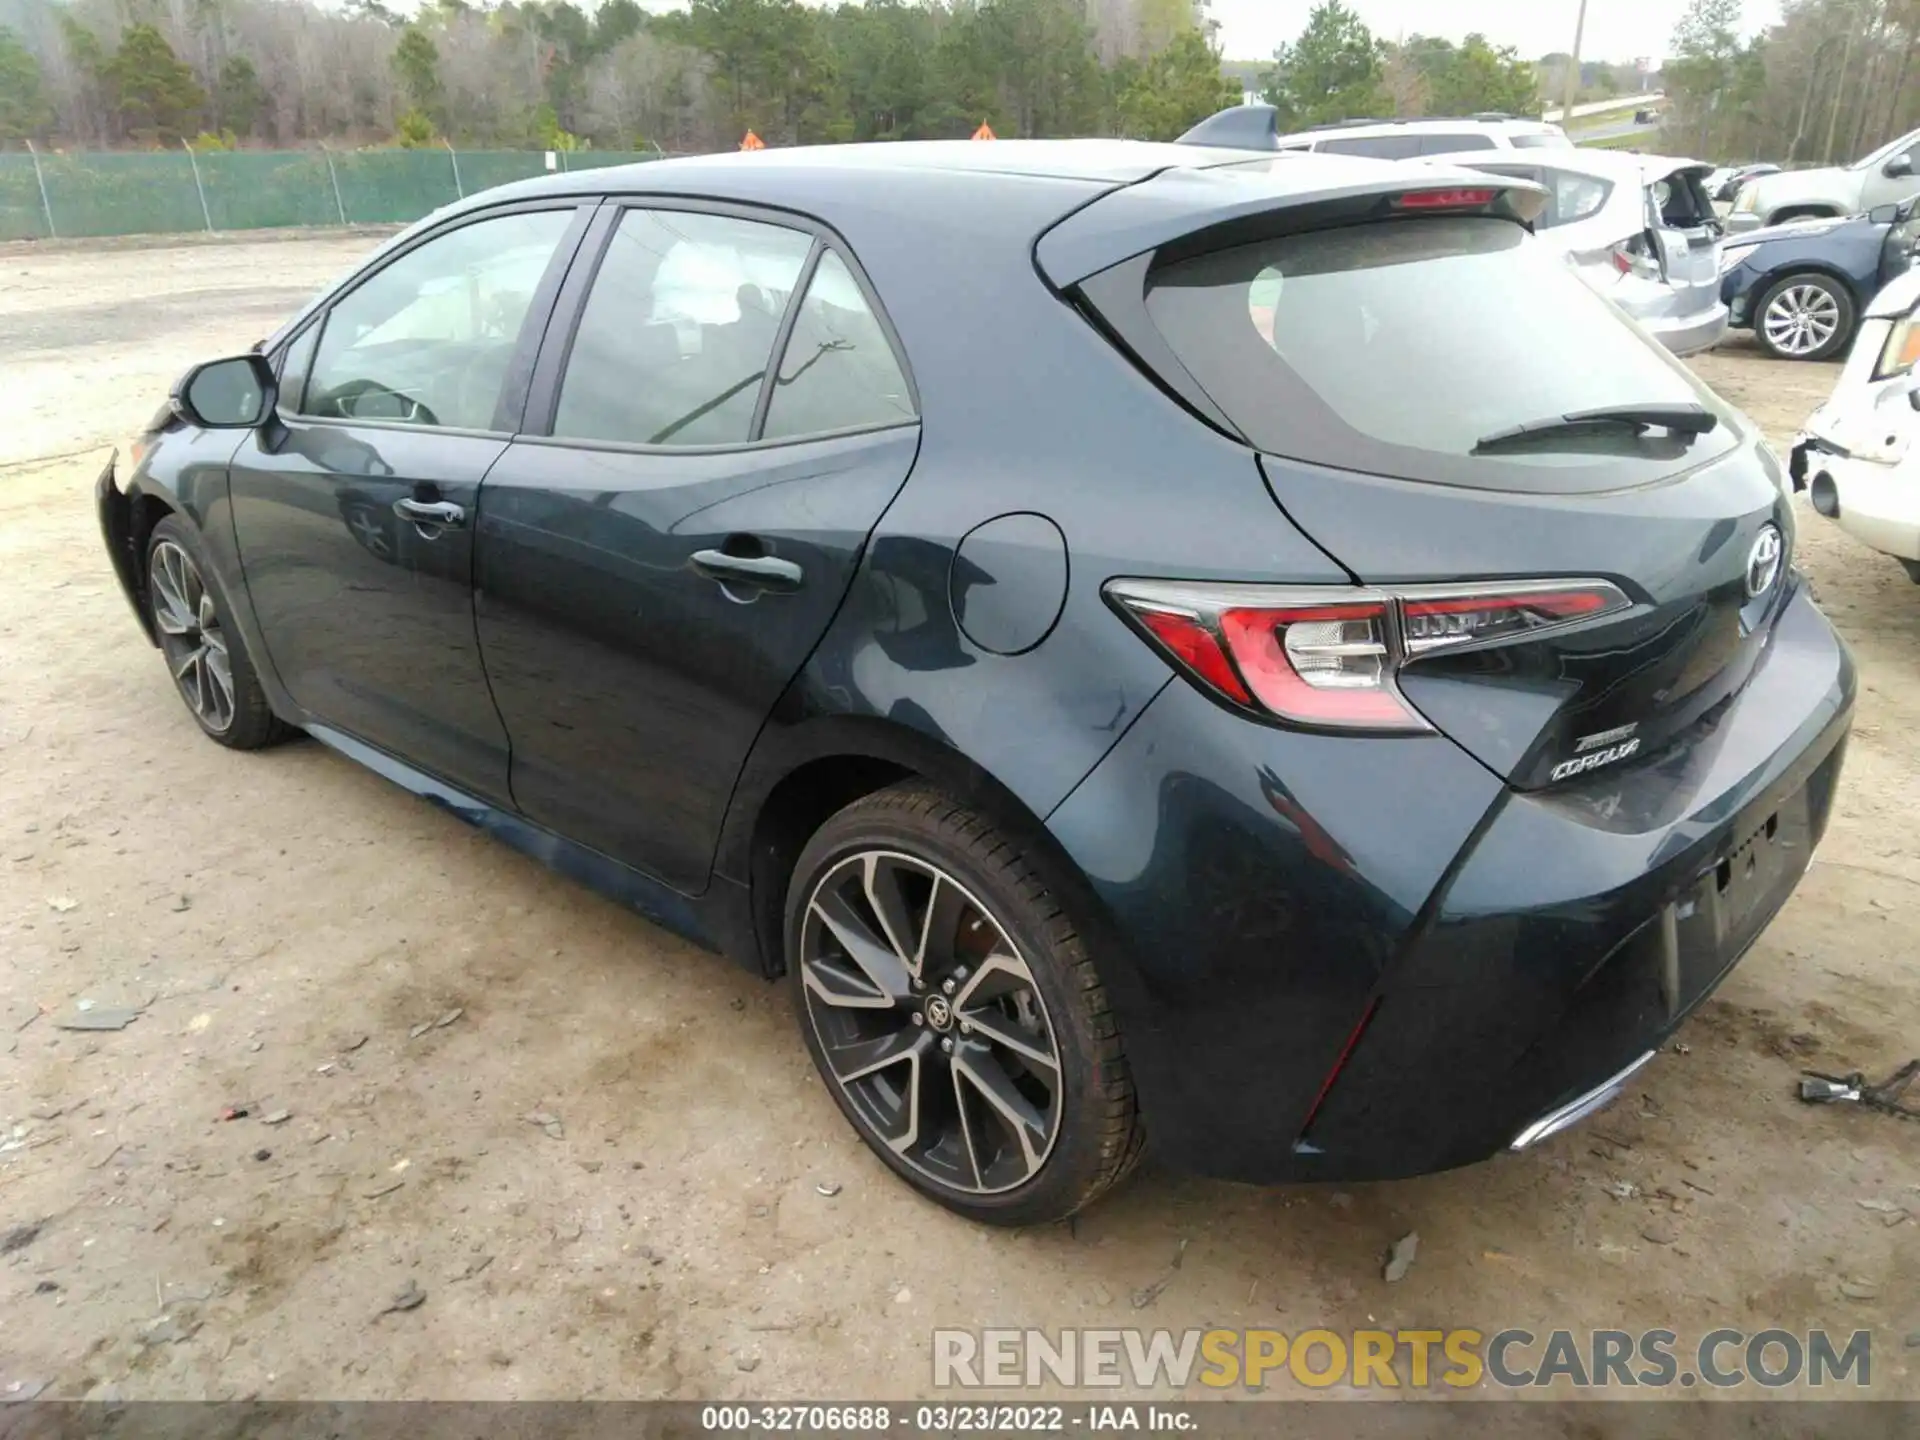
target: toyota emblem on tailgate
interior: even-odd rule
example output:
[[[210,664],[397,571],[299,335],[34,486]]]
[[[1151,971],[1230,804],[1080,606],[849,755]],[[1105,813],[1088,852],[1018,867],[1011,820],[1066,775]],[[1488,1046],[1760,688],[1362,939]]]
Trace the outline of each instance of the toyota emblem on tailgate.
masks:
[[[1747,561],[1745,580],[1746,595],[1751,599],[1759,597],[1772,586],[1779,572],[1783,548],[1782,537],[1777,527],[1769,522],[1760,532],[1754,542]]]

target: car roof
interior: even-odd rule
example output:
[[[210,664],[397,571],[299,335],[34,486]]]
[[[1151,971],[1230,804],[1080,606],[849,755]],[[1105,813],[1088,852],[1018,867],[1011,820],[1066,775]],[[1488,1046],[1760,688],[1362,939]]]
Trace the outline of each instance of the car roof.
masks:
[[[1244,150],[1113,139],[1070,139],[1066,140],[916,141],[794,147],[682,157],[544,176],[503,188],[524,195],[577,192],[707,194],[742,191],[771,175],[777,185],[796,175],[854,190],[887,184],[887,177],[902,171],[936,171],[962,175],[1018,177],[1113,185],[1133,183],[1170,168],[1203,168],[1246,160]]]
[[[432,224],[466,210],[546,196],[659,196],[771,206],[814,217],[842,231],[856,246],[880,230],[886,244],[912,246],[914,232],[960,225],[984,237],[1001,217],[1015,243],[1030,244],[1071,216],[1081,253],[1109,253],[1122,234],[1177,235],[1199,216],[1214,220],[1311,199],[1386,192],[1405,184],[1408,172],[1395,163],[1368,158],[1117,140],[907,142],[805,147],[673,159],[547,175],[490,190],[429,217]],[[1129,195],[1136,203],[1118,208],[1092,203],[1110,195]]]

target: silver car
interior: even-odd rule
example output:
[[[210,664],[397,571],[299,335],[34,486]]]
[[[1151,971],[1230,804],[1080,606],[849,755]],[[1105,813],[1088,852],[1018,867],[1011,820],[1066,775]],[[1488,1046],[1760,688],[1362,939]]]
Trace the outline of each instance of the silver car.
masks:
[[[1772,173],[1746,180],[1740,187],[1726,221],[1731,232],[1739,234],[1800,219],[1844,217],[1867,212],[1882,205],[1899,203],[1920,192],[1920,129],[1890,141],[1852,164]]]
[[[1720,298],[1719,251],[1723,230],[1704,184],[1713,167],[1690,160],[1601,150],[1572,149],[1494,156],[1482,152],[1435,158],[1434,163],[1451,163],[1537,181],[1552,197],[1536,228],[1540,240],[1563,252],[1585,279],[1676,355],[1690,355],[1715,345],[1728,329],[1729,313]]]

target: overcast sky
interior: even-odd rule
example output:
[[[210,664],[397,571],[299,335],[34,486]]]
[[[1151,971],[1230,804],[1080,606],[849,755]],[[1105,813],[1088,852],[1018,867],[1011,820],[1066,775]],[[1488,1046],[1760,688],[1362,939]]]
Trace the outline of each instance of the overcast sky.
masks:
[[[1496,44],[1513,46],[1527,59],[1571,47],[1580,0],[1346,0],[1379,36],[1391,40],[1403,32],[1433,34],[1456,40],[1478,30]],[[1675,25],[1688,0],[1589,0],[1583,57],[1625,62],[1641,56],[1664,58]],[[1212,0],[1211,13],[1221,25],[1222,48],[1229,59],[1265,58],[1301,32],[1315,0]],[[1746,28],[1750,32],[1778,18],[1779,0],[1744,0]]]

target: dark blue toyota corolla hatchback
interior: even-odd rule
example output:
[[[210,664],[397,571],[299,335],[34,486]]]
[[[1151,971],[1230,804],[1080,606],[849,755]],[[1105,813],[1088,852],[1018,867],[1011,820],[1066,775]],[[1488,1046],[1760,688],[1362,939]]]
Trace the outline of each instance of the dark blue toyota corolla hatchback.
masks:
[[[1256,1181],[1406,1176],[1528,1146],[1608,1102],[1754,941],[1805,872],[1830,812],[1856,685],[1848,656],[1800,581],[1779,466],[1756,432],[1530,239],[1542,192],[1507,178],[1352,159],[1099,142],[995,143],[774,151],[562,175],[478,195],[411,228],[250,353],[192,370],[98,500],[111,562],[201,729],[237,749],[303,731],[674,929],[792,986],[803,1037],[839,1106],[884,1163],[926,1195],[970,1217],[1011,1225],[1065,1216],[1118,1182],[1144,1150],[1203,1173]]]

